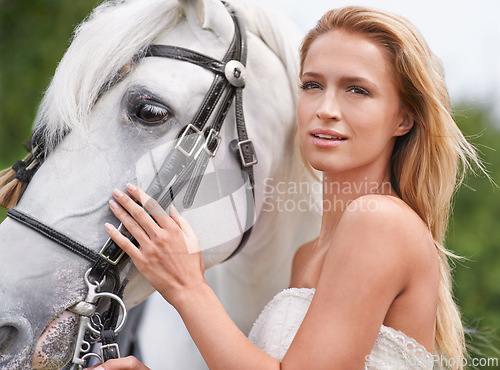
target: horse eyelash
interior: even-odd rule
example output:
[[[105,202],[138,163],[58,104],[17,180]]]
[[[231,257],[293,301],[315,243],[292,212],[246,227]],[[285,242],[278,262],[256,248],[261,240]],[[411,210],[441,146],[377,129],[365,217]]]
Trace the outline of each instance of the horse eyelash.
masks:
[[[165,110],[168,114],[169,113],[167,109],[165,108],[159,107],[155,105],[151,104],[145,104],[143,108],[149,111],[150,113],[155,114],[162,114]]]

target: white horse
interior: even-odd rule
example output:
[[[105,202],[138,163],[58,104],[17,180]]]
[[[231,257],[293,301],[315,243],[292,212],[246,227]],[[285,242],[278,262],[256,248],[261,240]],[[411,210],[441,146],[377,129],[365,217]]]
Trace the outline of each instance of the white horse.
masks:
[[[16,208],[96,251],[107,241],[104,222],[116,222],[107,206],[114,188],[123,188],[128,181],[147,189],[182,128],[188,124],[200,105],[214,77],[211,72],[192,64],[172,59],[137,57],[151,44],[178,45],[221,60],[229,47],[235,31],[233,22],[225,6],[218,0],[128,0],[103,2],[77,30],[74,39],[60,63],[41,104],[35,124],[35,131],[42,130],[48,156],[30,183]],[[315,236],[319,230],[320,210],[314,190],[315,183],[294,152],[295,102],[298,82],[297,57],[299,33],[281,17],[268,14],[246,1],[230,1],[245,25],[248,42],[247,81],[242,95],[248,136],[253,141],[259,161],[255,167],[255,203],[256,221],[248,243],[238,255],[206,273],[229,313],[245,333],[264,305],[278,291],[288,285],[292,255],[299,245]],[[0,369],[60,368],[70,360],[78,319],[66,309],[83,300],[87,293],[83,278],[89,262],[8,217],[0,226]],[[186,210],[182,205],[183,190],[173,203],[190,222],[200,238],[206,268],[222,262],[238,246],[245,228],[248,202],[239,164],[228,145],[236,137],[234,113],[231,109],[221,132],[222,141],[219,152],[209,163],[194,205]],[[134,307],[154,291],[133,267],[127,274],[129,282],[124,292],[125,305]],[[181,347],[163,347],[165,358],[185,358],[188,364],[192,354]],[[188,335],[169,330],[170,342],[182,343]],[[169,323],[179,319],[174,312],[167,312]],[[151,116],[162,118],[151,123]]]

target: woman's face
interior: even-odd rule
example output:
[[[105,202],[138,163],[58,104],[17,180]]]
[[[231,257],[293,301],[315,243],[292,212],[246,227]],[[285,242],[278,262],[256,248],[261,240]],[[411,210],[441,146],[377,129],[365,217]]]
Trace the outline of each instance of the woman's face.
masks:
[[[396,137],[407,133],[411,128],[413,120],[401,106],[387,51],[361,33],[348,33],[337,30],[319,36],[312,44],[305,59],[301,79],[301,91],[297,108],[300,144],[306,158],[315,169],[328,173],[341,173],[347,171],[357,171],[363,176],[377,175],[379,171],[382,176],[388,174],[389,163]]]

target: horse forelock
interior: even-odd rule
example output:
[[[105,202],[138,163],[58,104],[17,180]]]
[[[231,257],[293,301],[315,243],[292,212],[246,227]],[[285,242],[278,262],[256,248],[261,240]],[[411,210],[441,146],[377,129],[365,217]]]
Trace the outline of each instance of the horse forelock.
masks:
[[[107,1],[98,6],[75,30],[72,42],[60,62],[49,86],[44,95],[35,120],[34,130],[44,142],[46,151],[50,151],[67,132],[85,127],[92,109],[100,95],[123,75],[124,69],[129,68],[161,32],[176,25],[182,17],[183,12],[176,0],[126,0],[124,1]]]

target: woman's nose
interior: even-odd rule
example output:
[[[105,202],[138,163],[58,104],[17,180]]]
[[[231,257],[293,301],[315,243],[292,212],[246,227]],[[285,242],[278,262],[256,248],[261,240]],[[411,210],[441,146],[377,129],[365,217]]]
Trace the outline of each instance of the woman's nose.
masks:
[[[334,120],[338,121],[341,117],[340,108],[336,97],[332,94],[325,94],[322,99],[316,113],[317,117],[322,120]]]

